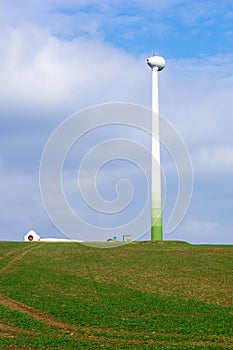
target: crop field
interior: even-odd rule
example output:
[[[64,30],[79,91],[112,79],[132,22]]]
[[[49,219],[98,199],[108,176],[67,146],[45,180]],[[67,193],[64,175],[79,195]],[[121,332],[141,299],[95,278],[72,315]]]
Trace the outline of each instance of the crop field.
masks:
[[[74,243],[14,242],[0,242],[0,349],[166,349],[233,349],[233,246],[220,246],[190,245],[182,242],[152,243],[134,243],[111,249],[99,249]]]

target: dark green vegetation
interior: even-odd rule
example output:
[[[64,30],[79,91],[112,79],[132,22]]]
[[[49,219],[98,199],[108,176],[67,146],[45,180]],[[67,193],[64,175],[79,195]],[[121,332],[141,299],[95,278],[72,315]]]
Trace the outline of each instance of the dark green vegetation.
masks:
[[[99,249],[87,247],[74,243],[11,243],[1,242],[0,250],[0,349],[99,349],[103,348],[114,349],[233,349],[233,293],[232,288],[233,246],[193,246],[182,243],[157,244],[153,243],[141,244],[132,244],[112,249]]]

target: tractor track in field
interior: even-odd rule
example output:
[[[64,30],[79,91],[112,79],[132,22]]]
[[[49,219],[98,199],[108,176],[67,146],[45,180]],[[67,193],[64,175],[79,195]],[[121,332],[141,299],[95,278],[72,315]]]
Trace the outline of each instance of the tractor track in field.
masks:
[[[26,255],[32,251],[36,250],[40,248],[46,244],[39,244],[41,245],[31,247],[29,248],[23,248],[23,251],[22,251],[16,256],[11,260],[4,266],[1,268],[0,269],[0,273],[4,272],[5,271],[10,267],[15,264],[15,263],[19,261]],[[8,253],[7,255],[4,255],[4,257],[11,255],[11,254]],[[16,251],[15,249],[14,252]],[[20,250],[22,250],[21,248]]]
[[[149,333],[145,333],[123,330],[116,330],[108,328],[103,328],[74,325],[68,324],[46,313],[34,308],[15,300],[0,294],[0,304],[13,310],[24,313],[49,326],[56,328],[70,336],[78,336],[77,340],[99,341],[99,342],[107,336],[110,345],[114,345],[120,343],[134,346],[147,345],[162,345],[166,343],[166,340],[159,338],[164,335],[164,333],[156,332]],[[221,349],[222,347],[233,343],[232,337],[218,337],[204,341],[198,339],[198,335],[192,335],[196,337],[192,340],[184,340],[182,334],[172,333],[168,335],[175,337],[174,346],[183,345],[201,345],[203,346],[207,344],[215,346],[219,345]],[[4,324],[0,324],[0,339],[1,337],[1,331],[3,337],[13,337],[17,336],[17,333],[34,334],[34,332],[27,331]],[[147,336],[147,341],[140,338],[145,336]],[[125,336],[128,336],[132,339],[125,339]]]
[[[46,313],[34,308],[22,303],[18,301],[0,294],[0,304],[3,306],[16,311],[24,313],[46,324],[46,325],[54,327],[66,332],[73,332],[76,328],[71,325],[67,324],[54,318],[50,315]]]
[[[9,308],[9,309],[24,313],[47,325],[58,329],[67,333],[71,333],[72,335],[76,333],[81,333],[86,334],[87,332],[91,332],[91,330],[94,330],[98,332],[105,332],[109,331],[113,332],[111,330],[94,327],[87,327],[78,325],[74,325],[68,324],[62,321],[57,319],[50,315],[37,309],[22,303],[22,302],[13,299],[0,294],[0,304],[5,307]]]
[[[1,260],[9,256],[14,254],[15,253],[20,250],[22,250],[22,248],[14,248],[16,249],[12,249],[4,254],[1,255],[0,260]]]
[[[25,334],[33,334],[33,332],[32,331],[24,330],[21,328],[14,326],[6,324],[0,322],[0,338],[5,337],[14,337],[18,334],[16,333]]]

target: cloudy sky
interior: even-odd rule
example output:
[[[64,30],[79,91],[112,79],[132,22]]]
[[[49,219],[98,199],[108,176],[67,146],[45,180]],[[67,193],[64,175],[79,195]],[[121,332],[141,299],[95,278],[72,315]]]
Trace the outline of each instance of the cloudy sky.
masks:
[[[59,0],[0,0],[0,94],[1,135],[0,172],[0,240],[21,240],[28,229],[34,229],[43,237],[64,237],[52,223],[43,207],[39,184],[39,169],[43,150],[51,134],[68,117],[90,106],[113,102],[125,102],[151,107],[151,73],[145,63],[145,58],[155,53],[166,57],[166,68],[160,74],[160,113],[176,128],[186,144],[193,164],[194,182],[192,201],[184,219],[177,229],[168,236],[164,230],[164,239],[183,240],[193,243],[212,243],[233,244],[233,185],[233,143],[232,139],[233,115],[233,6],[232,0],[205,0],[197,2],[193,0],[141,0],[135,1]],[[119,127],[118,130],[108,130],[85,137],[67,158],[67,168],[64,183],[70,201],[84,220],[108,227],[116,222],[112,216],[99,217],[83,204],[77,187],[77,197],[74,197],[72,182],[80,164],[82,155],[93,147],[93,139],[103,143],[109,135],[118,137],[117,132],[124,138],[143,139],[143,135]],[[120,217],[124,225],[128,219],[133,220],[132,212],[139,210],[139,204],[145,200],[146,189],[139,171],[121,160],[102,170],[102,178],[99,182],[99,193],[108,201],[115,200],[110,189],[122,176],[135,184],[135,204],[130,207],[127,215]],[[177,175],[171,160],[162,148],[162,165],[167,184],[167,206],[164,210],[164,227],[168,221],[177,193]],[[149,234],[145,234],[143,238],[149,238]],[[72,162],[75,157],[80,161]],[[148,139],[143,142],[148,146]]]

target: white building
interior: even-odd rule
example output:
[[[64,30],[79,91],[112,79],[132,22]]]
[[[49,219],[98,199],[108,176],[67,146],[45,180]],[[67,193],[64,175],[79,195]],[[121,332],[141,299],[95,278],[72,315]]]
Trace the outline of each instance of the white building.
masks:
[[[24,241],[30,242],[33,241],[40,241],[40,237],[35,231],[31,230],[24,236]]]

